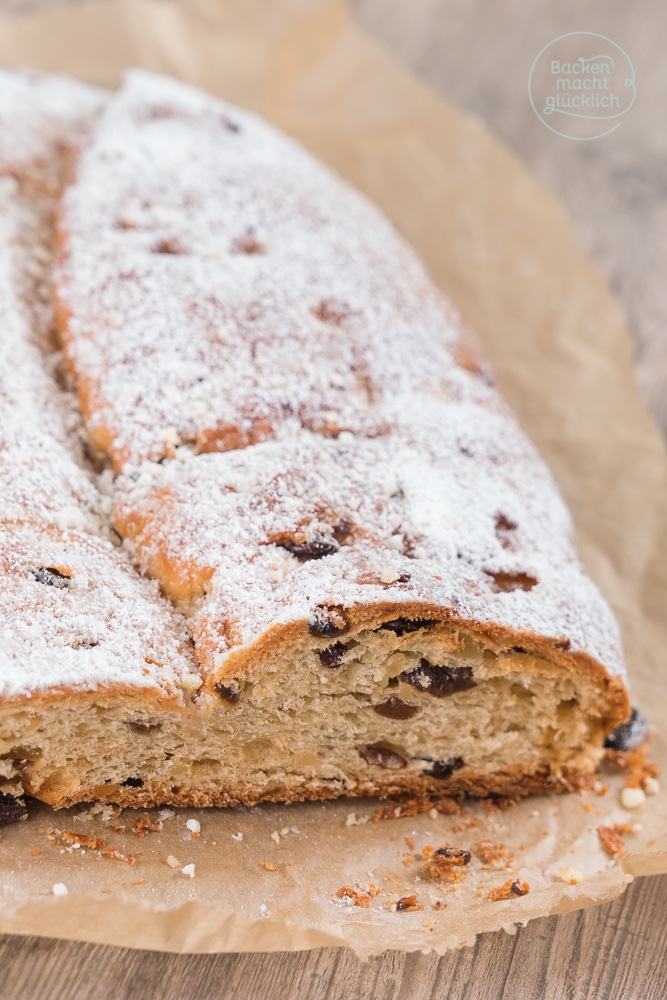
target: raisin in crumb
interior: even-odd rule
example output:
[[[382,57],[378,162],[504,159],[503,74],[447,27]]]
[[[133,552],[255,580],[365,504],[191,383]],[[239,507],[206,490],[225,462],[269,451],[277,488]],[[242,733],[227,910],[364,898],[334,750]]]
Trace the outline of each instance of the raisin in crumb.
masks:
[[[341,607],[321,606],[317,606],[313,610],[307,627],[310,634],[320,637],[342,635],[348,632],[350,628]]]
[[[380,629],[394,632],[399,637],[406,633],[408,633],[423,629],[431,629],[440,623],[434,619],[410,619],[403,617],[400,617],[381,624]]]
[[[23,799],[8,793],[4,793],[0,792],[0,826],[17,822],[27,817],[27,810]]]
[[[337,642],[327,647],[317,651],[319,657],[322,665],[330,669],[336,669],[340,667],[342,663],[342,657],[346,650],[346,645],[341,642]]]
[[[373,706],[375,712],[382,717],[397,720],[406,720],[411,718],[419,712],[419,708],[395,697],[391,697],[383,702]]]
[[[426,775],[439,779],[444,779],[450,776],[456,771],[464,767],[464,760],[460,757],[455,757],[447,760],[437,761],[432,761],[432,767],[422,772]]]
[[[235,704],[239,701],[240,695],[240,691],[219,682],[214,685],[214,690],[226,701],[231,704]]]
[[[453,667],[434,665],[422,657],[418,667],[410,671],[405,671],[399,674],[399,679],[421,691],[427,692],[433,696],[440,698],[473,688],[476,684],[471,667]]]

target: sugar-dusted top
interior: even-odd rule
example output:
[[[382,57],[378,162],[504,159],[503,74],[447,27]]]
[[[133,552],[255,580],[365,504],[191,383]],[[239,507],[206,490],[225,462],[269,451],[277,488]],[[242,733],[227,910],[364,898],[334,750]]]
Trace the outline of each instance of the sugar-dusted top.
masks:
[[[79,156],[75,181],[64,195],[60,219],[61,260],[56,279],[67,355],[80,381],[88,428],[97,442],[109,450],[118,469],[171,454],[175,445],[192,441],[198,451],[228,450],[274,437],[283,430],[306,428],[331,438],[344,429],[370,437],[386,432],[396,410],[415,407],[417,393],[470,398],[498,405],[487,384],[452,363],[463,337],[458,316],[433,284],[416,255],[375,207],[294,142],[254,115],[218,101],[178,82],[135,70],[109,104]]]
[[[108,684],[151,687],[168,694],[197,689],[200,680],[187,637],[191,630],[204,671],[224,671],[225,657],[279,625],[310,622],[320,605],[424,604],[452,611],[460,618],[539,636],[591,655],[615,675],[624,673],[617,628],[609,610],[577,562],[569,516],[545,466],[494,389],[455,312],[436,289],[416,256],[375,208],[297,145],[257,118],[174,81],[135,71],[92,123],[104,99],[97,93],[72,113],[64,92],[51,110],[34,96],[49,89],[23,78],[25,114],[31,123],[13,151],[0,145],[5,227],[0,233],[0,310],[7,321],[0,333],[0,448],[0,497],[6,500],[0,566],[5,589],[0,603],[0,692],[28,694],[67,686],[89,691]],[[119,549],[109,542],[108,508],[91,466],[77,442],[80,428],[70,398],[50,376],[56,367],[48,302],[36,308],[49,268],[47,230],[58,193],[63,144],[82,142],[75,174],[59,208],[59,258],[54,282],[61,333],[90,437],[123,475],[116,485],[115,525],[127,542]],[[131,565],[128,552],[191,614],[187,623]],[[20,119],[0,102],[0,122]],[[4,358],[15,362],[15,378],[4,377]]]
[[[140,578],[121,550],[116,550],[109,541],[81,532],[64,532],[31,524],[0,526],[0,697],[7,698],[42,693],[52,695],[59,691],[81,692],[107,686],[153,690],[160,696],[183,702],[183,691],[195,691],[201,683],[188,651],[189,640],[185,625],[158,596],[157,584]]]
[[[134,71],[105,109],[80,152],[74,181],[64,195],[59,227],[60,257],[55,281],[66,353],[78,379],[88,430],[124,475],[116,507],[116,527],[133,542],[139,562],[159,579],[166,591],[194,610],[192,624],[201,661],[221,669],[229,652],[254,641],[274,625],[308,621],[316,604],[361,605],[388,601],[436,604],[472,621],[497,624],[585,651],[616,673],[624,671],[617,628],[607,607],[576,561],[570,520],[551,477],[492,385],[488,372],[475,356],[453,308],[444,300],[416,256],[378,210],[295,143],[258,118],[175,81]]]
[[[310,432],[228,453],[194,456],[181,453],[168,465],[145,463],[137,480],[128,479],[116,497],[116,524],[134,545],[139,562],[159,578],[166,592],[193,609],[192,625],[197,653],[207,673],[224,672],[226,655],[256,641],[275,625],[302,622],[304,630],[322,605],[348,609],[388,603],[399,609],[405,604],[441,607],[464,621],[500,626],[519,638],[548,637],[562,649],[588,653],[617,675],[624,672],[618,629],[610,610],[577,561],[568,514],[544,466],[511,417],[459,404],[436,401],[419,415],[426,421],[371,440],[347,434],[328,441]]]
[[[110,543],[109,497],[98,489],[99,480],[84,451],[81,417],[75,396],[56,377],[60,368],[49,289],[54,209],[61,179],[64,144],[75,141],[101,102],[101,93],[66,79],[0,72],[0,697],[28,697],[65,691],[92,691],[108,685],[152,690],[155,695],[183,701],[200,683],[185,622],[161,596],[156,583],[141,579],[123,549]]]
[[[108,94],[104,91],[58,74],[45,74],[24,70],[0,70],[0,175],[11,175],[22,181],[49,183],[57,182],[60,171],[60,155],[66,146],[76,144],[89,124],[92,117],[99,112]]]

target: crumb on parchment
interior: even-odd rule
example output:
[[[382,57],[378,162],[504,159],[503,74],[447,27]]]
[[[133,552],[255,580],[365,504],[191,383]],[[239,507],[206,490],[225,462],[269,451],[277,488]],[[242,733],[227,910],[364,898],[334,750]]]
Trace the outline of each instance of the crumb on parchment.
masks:
[[[527,882],[516,879],[511,879],[501,885],[490,890],[488,894],[488,898],[491,902],[496,901],[509,899],[512,895],[519,896],[526,895],[530,890],[530,886]]]
[[[340,887],[337,891],[336,896],[342,899],[350,899],[354,905],[363,908],[369,908],[373,898],[379,894],[380,890],[377,886],[372,883],[365,887],[359,883],[352,885],[345,885]]]
[[[606,826],[602,825],[597,827],[598,836],[605,851],[614,858],[621,859],[624,855],[624,843],[623,836],[635,832],[632,825],[625,823],[617,823],[610,826]]]

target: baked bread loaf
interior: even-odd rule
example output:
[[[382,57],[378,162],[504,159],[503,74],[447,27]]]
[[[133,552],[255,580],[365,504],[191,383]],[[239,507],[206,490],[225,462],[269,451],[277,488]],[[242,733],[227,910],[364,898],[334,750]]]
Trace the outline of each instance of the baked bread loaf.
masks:
[[[613,615],[577,560],[570,518],[546,467],[504,403],[474,341],[412,251],[374,207],[292,141],[258,118],[169,79],[135,70],[112,96],[58,80],[68,95],[53,107],[54,80],[10,76],[11,107],[35,135],[22,157],[2,155],[5,225],[0,295],[12,325],[0,328],[0,352],[21,358],[21,384],[0,377],[0,715],[6,803],[23,790],[58,807],[93,798],[128,805],[220,805],[356,795],[513,795],[578,787],[592,780],[606,736],[630,715],[622,653]],[[30,306],[35,273],[52,282],[58,332],[55,341]],[[67,171],[67,182],[52,181],[41,209],[28,178],[43,161]]]

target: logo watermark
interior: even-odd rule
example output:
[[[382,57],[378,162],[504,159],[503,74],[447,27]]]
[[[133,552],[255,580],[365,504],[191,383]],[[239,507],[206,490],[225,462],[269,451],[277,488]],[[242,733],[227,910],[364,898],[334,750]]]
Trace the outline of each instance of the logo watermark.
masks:
[[[591,32],[573,32],[560,36],[548,43],[539,53],[532,64],[528,80],[528,90],[531,106],[544,125],[557,135],[576,140],[591,140],[608,135],[620,127],[619,119],[628,112],[635,102],[636,92],[634,67],[627,53],[616,43],[602,35]]]

